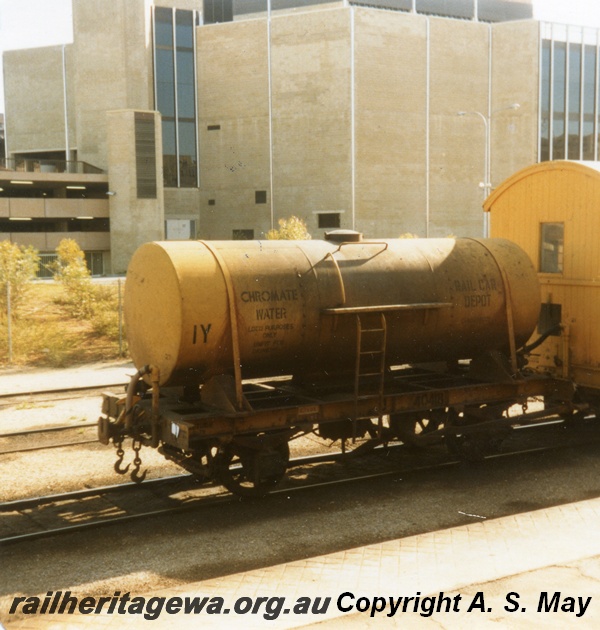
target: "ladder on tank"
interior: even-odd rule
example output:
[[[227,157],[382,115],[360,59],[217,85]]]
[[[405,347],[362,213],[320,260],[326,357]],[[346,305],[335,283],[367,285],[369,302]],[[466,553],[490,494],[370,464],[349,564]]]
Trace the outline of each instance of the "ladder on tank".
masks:
[[[381,438],[383,426],[384,390],[386,359],[387,327],[385,315],[382,311],[364,316],[356,315],[356,352],[354,392],[355,407],[353,421],[353,442],[356,438],[358,421],[362,419],[371,419],[373,415],[365,416],[359,416],[359,401],[376,395],[378,399],[377,406],[377,428],[378,438]]]

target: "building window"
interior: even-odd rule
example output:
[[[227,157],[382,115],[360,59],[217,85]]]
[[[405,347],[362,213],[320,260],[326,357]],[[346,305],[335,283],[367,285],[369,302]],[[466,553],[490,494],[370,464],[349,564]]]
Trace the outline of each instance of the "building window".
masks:
[[[39,255],[40,261],[40,265],[37,274],[36,274],[38,278],[53,278],[54,274],[52,268],[53,264],[57,261],[58,255],[54,253],[46,254],[42,253]]]
[[[553,127],[552,142],[552,147],[553,155],[560,156],[563,160],[565,157],[566,140],[565,135],[565,113],[566,91],[566,44],[562,42],[556,42],[554,48],[553,71],[553,84],[552,88],[553,110],[552,123]]]
[[[541,46],[540,75],[540,122],[539,157],[540,161],[563,159],[580,160],[598,160],[598,133],[600,102],[600,92],[597,85],[597,69],[599,54],[600,32],[596,29],[545,24]]]
[[[540,256],[539,268],[541,273],[563,273],[564,239],[564,223],[541,223]]]
[[[339,228],[341,224],[340,223],[340,213],[318,213],[318,228]]]
[[[232,240],[254,240],[254,229],[234,229],[232,232]]]
[[[104,258],[102,252],[97,252],[91,251],[89,252],[84,252],[86,265],[92,276],[100,276],[104,275]],[[39,278],[53,278],[54,274],[52,267],[59,257],[54,253],[40,253],[40,266],[36,276]]]
[[[233,0],[204,0],[203,5],[203,19],[205,24],[213,24],[233,21]]]
[[[540,106],[540,161],[546,161],[550,159],[550,144],[549,137],[550,132],[551,78],[550,66],[551,56],[551,42],[547,40],[542,41],[541,70],[541,83]]]
[[[93,232],[110,232],[110,220],[107,218],[76,218],[72,217],[63,219],[55,218],[51,219],[43,218],[30,218],[19,220],[4,219],[0,217],[0,233],[46,233],[69,232],[80,232],[84,233]]]
[[[568,91],[567,141],[566,153],[569,159],[579,160],[581,155],[581,137],[580,126],[581,104],[581,78],[582,48],[581,44],[569,44]]]
[[[194,187],[198,186],[197,167],[196,83],[195,76],[194,29],[195,18],[193,11],[156,7],[154,11],[155,95],[156,107],[162,114],[164,184],[168,187]]]
[[[583,101],[582,105],[583,111],[582,118],[583,122],[582,135],[582,160],[595,160],[595,133],[596,79],[597,51],[595,46],[584,45],[583,82]]]
[[[104,274],[103,257],[102,252],[85,252],[85,258],[87,266],[92,276],[100,276]]]
[[[268,192],[260,190],[262,191],[255,191],[255,203],[258,204],[266,204],[267,202],[267,193]]]

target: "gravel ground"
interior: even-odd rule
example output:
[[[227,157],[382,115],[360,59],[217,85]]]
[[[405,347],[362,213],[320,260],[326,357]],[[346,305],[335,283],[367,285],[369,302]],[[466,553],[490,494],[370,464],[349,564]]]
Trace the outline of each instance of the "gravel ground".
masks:
[[[114,446],[95,444],[51,449],[22,453],[0,455],[0,476],[1,500],[5,501],[34,496],[129,481],[129,477],[119,475],[112,470],[116,457]],[[101,397],[95,397],[88,399],[24,404],[17,407],[0,410],[0,432],[4,433],[42,427],[94,422],[100,414]],[[149,468],[149,477],[172,475],[181,472],[179,468],[168,462],[153,449],[142,449],[143,466]],[[76,440],[95,439],[95,429],[79,429]],[[8,438],[0,438],[0,449],[11,449]],[[60,442],[66,438],[57,432],[53,439]],[[133,451],[126,450],[126,461],[133,458]],[[27,439],[33,446],[39,438],[33,436]]]

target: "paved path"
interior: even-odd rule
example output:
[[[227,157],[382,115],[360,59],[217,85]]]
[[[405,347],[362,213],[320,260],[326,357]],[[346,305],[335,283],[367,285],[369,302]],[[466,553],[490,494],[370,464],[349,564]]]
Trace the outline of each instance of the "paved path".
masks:
[[[320,629],[351,628],[494,628],[500,627],[523,628],[548,627],[599,628],[600,621],[600,498],[405,538],[195,583],[154,593],[132,593],[130,597],[209,598],[204,612],[198,615],[170,614],[163,610],[158,620],[144,620],[141,614],[116,614],[32,615],[14,620],[3,611],[1,617],[9,630],[24,630],[46,628],[136,628],[148,626],[172,629],[203,628],[269,628],[278,629],[316,626]],[[318,597],[318,608],[331,598],[325,614],[294,614],[294,607],[302,604],[302,598],[310,598],[311,608]],[[257,614],[235,614],[235,605],[242,610],[260,597],[265,597]],[[391,617],[390,597],[396,607],[399,597],[410,597],[406,612],[402,612],[402,601],[395,615]],[[431,605],[440,609],[429,616]],[[356,607],[366,608],[365,612],[357,612]]]

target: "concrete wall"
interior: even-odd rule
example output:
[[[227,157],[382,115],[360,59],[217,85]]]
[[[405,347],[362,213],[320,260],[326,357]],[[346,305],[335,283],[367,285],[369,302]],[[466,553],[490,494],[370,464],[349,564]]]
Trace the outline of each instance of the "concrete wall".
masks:
[[[325,9],[321,11],[277,17],[272,20],[272,68],[274,220],[298,214],[306,219],[309,232],[317,236],[317,213],[323,211],[342,212],[342,227],[350,227],[351,215],[351,55],[350,38],[351,32],[350,11],[346,9]]]
[[[116,194],[110,195],[111,247],[112,273],[125,273],[130,258],[139,245],[149,241],[164,239],[164,219],[162,169],[162,150],[160,116],[157,112],[148,112],[154,116],[155,130],[155,152],[157,191],[155,199],[139,199],[137,193],[135,138],[135,110],[120,110],[107,113],[108,127],[108,160],[110,176],[110,191]]]
[[[98,199],[32,198],[12,197],[10,198],[0,198],[0,217],[7,218],[13,217],[18,218],[74,218],[82,216],[98,218],[104,218],[109,216],[109,205],[106,199]]]
[[[269,190],[269,111],[267,59],[268,50],[266,20],[253,20],[245,22],[211,25],[197,29],[197,60],[200,156],[200,203],[201,233],[203,238],[231,238],[233,229],[255,228],[256,236],[270,228],[270,203],[255,205],[255,190]]]
[[[47,252],[54,253],[61,240],[66,239],[72,239],[76,240],[81,249],[87,251],[107,251],[110,246],[110,236],[108,232],[59,232],[37,233],[16,232],[12,233],[4,233],[0,232],[0,241],[7,240],[22,246],[32,246],[42,253]]]
[[[477,116],[458,117],[458,111],[471,111],[488,112],[489,60],[489,41],[490,25],[438,18],[432,18],[430,22],[431,34],[431,49],[430,158],[430,236],[483,236],[483,212],[481,206],[484,194],[478,184],[484,180],[485,158],[485,129],[482,120]]]
[[[74,54],[77,61],[74,77],[75,87],[78,158],[104,169],[108,163],[106,112],[122,108],[147,110],[153,107],[151,26],[149,0],[75,0],[73,4]]]
[[[6,117],[7,156],[12,152],[25,153],[35,151],[64,151],[66,146],[63,69],[63,46],[48,47],[4,52],[3,56]],[[73,62],[72,45],[65,48],[69,110],[69,143],[71,147],[76,146],[73,96]]]
[[[407,232],[426,236],[426,136],[427,108],[426,60],[427,40],[426,19],[422,17],[374,10],[355,9],[355,68],[356,182],[356,228],[368,237],[396,237]]]
[[[539,55],[539,23],[528,21],[497,24],[493,26],[493,68],[492,105],[491,142],[492,146],[491,163],[492,186],[497,186],[518,170],[537,162],[538,157]],[[502,109],[514,102],[520,105],[519,110],[508,110]]]
[[[164,188],[164,207],[165,219],[174,218],[195,220],[197,223],[200,219],[201,197],[199,189],[195,188]]]
[[[309,230],[315,233],[319,211],[341,211],[345,220],[351,216],[350,40],[350,15],[347,9],[303,13],[273,18],[271,37],[271,92],[273,151],[273,221],[295,214],[307,219]],[[269,86],[268,67],[269,45],[266,19],[201,27],[197,30],[200,131],[201,193],[201,228],[203,238],[231,238],[232,229],[254,229],[257,239],[271,228],[269,129]],[[267,204],[256,203],[255,191],[267,191]]]
[[[271,92],[273,147],[273,220],[294,214],[303,218],[314,237],[323,235],[318,226],[318,212],[340,212],[342,227],[358,229],[372,237],[395,236],[408,232],[424,236],[481,235],[483,229],[482,190],[478,185],[484,175],[485,129],[479,120],[458,118],[458,110],[488,111],[490,25],[361,8],[331,8],[273,17],[271,31]],[[254,190],[269,190],[269,113],[268,38],[266,19],[198,28],[198,65],[200,113],[201,234],[209,238],[230,238],[232,226],[254,228],[257,237],[270,227],[269,203],[260,208],[254,204]]]

